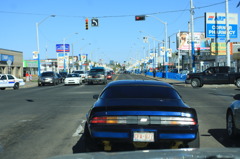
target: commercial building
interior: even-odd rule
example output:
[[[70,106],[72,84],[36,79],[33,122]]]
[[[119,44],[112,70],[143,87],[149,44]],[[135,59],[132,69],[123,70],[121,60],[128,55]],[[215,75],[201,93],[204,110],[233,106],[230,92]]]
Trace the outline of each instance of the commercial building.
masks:
[[[38,74],[38,60],[25,60],[23,61],[24,73],[31,73],[29,74],[33,75],[37,76]],[[41,71],[40,71],[41,73],[45,71],[54,71],[58,72],[57,67],[57,60],[55,59],[48,59],[46,60],[41,60]]]
[[[18,51],[3,49],[0,48],[0,73],[3,74],[11,74],[19,78],[23,77],[23,52],[19,51]]]

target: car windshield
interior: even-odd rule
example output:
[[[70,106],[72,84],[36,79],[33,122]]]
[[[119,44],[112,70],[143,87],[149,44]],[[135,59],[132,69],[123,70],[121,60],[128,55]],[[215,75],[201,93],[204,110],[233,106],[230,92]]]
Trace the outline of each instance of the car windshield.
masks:
[[[73,74],[68,74],[67,77],[80,77],[79,74],[75,73]]]
[[[89,73],[89,75],[99,74],[103,74],[105,73],[101,70],[91,70]]]
[[[103,98],[151,98],[168,99],[178,99],[180,98],[177,92],[173,89],[168,87],[152,86],[114,86],[116,87],[111,87],[105,90],[101,96]]]

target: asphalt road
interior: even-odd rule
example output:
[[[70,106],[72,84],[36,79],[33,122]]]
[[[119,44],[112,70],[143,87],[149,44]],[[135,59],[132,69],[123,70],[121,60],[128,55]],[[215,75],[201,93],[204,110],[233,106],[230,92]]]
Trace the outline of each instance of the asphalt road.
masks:
[[[27,88],[21,88],[18,90],[8,89],[0,92],[0,159],[12,159],[16,158],[21,159],[42,159],[53,156],[67,154],[72,154],[72,147],[77,143],[80,138],[85,120],[85,115],[95,100],[91,97],[101,92],[105,85],[92,85],[70,86],[61,85],[38,87],[33,85]],[[240,142],[237,140],[232,140],[227,137],[225,126],[226,128],[225,116],[227,108],[233,100],[232,95],[239,93],[239,89],[233,86],[228,85],[218,86],[204,86],[199,89],[195,89],[181,82],[162,79],[158,79],[172,84],[179,92],[186,103],[197,110],[200,128],[200,144],[202,148],[212,147],[216,148],[223,147],[240,147]],[[130,79],[149,79],[147,76],[123,74],[114,76],[113,80]]]

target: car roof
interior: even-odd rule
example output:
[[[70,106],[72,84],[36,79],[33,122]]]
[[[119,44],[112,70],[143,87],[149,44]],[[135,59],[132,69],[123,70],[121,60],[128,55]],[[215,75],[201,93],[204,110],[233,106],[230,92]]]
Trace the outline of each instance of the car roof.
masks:
[[[162,81],[148,80],[119,80],[117,81],[113,81],[108,84],[107,87],[115,86],[128,85],[137,85],[148,86],[146,85],[153,86],[151,85],[160,86],[165,86],[174,88],[173,87],[173,86],[168,83]]]

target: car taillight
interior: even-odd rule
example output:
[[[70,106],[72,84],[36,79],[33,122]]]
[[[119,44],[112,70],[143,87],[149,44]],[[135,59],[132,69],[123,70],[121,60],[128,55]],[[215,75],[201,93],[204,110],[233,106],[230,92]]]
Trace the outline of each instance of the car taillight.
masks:
[[[113,124],[119,124],[126,123],[126,117],[108,116],[110,117],[95,117],[89,122],[92,123],[96,124],[98,123]]]
[[[185,117],[176,117],[160,116],[162,117],[156,116],[148,116],[150,117],[142,116],[105,116],[103,117],[93,117],[90,121],[90,123],[95,124],[144,124],[163,125],[197,125],[197,122],[193,119],[195,118]]]
[[[160,122],[160,124],[165,125],[195,125],[197,124],[195,120],[193,118],[181,117],[161,117]]]

